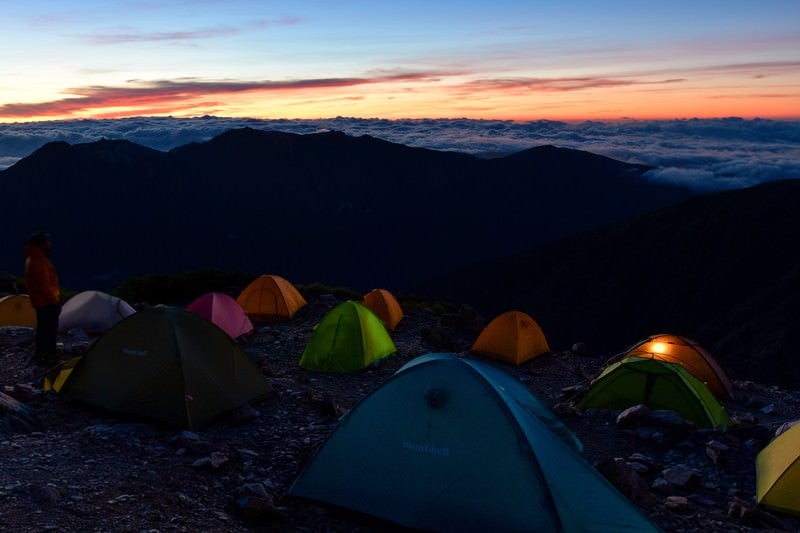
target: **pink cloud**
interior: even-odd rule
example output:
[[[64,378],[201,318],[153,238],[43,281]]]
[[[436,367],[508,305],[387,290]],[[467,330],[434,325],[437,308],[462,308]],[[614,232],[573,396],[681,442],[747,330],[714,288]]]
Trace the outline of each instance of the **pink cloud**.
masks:
[[[393,72],[381,71],[370,77],[304,79],[280,81],[202,81],[194,79],[162,80],[146,82],[132,79],[128,86],[121,87],[109,86],[92,86],[69,88],[65,92],[77,96],[45,102],[33,103],[11,103],[0,106],[0,117],[68,116],[82,112],[114,107],[137,107],[136,114],[142,113],[141,107],[166,106],[172,109],[193,108],[195,104],[187,102],[194,99],[214,95],[250,92],[267,92],[343,88],[370,84],[423,81],[435,81],[448,76],[459,75],[461,72]],[[121,113],[113,116],[124,116],[132,113]]]

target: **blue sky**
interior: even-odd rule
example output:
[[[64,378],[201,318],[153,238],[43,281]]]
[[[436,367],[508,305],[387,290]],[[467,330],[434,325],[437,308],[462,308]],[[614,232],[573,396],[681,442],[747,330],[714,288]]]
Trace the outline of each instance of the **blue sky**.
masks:
[[[631,1],[408,1],[254,1],[250,0],[152,1],[115,0],[74,2],[33,0],[7,3],[0,25],[0,122],[144,116],[218,116],[272,118],[327,118],[336,116],[394,118],[556,119],[561,120],[640,118],[742,117],[799,118],[800,106],[800,2],[792,0],[635,2]]]

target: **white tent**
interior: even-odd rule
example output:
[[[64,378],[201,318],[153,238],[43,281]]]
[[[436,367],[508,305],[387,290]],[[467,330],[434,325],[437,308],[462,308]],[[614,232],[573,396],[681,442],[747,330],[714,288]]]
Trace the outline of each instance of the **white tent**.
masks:
[[[64,332],[77,328],[90,335],[102,334],[122,319],[136,312],[134,308],[122,299],[103,292],[91,290],[79,293],[67,300],[61,311],[59,319],[59,331]]]

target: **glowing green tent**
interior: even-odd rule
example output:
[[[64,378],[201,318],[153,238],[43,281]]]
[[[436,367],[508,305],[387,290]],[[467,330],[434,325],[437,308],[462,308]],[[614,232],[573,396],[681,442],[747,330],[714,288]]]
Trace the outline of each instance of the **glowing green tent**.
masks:
[[[666,409],[676,411],[686,419],[693,422],[700,427],[730,427],[732,423],[724,408],[705,385],[679,364],[651,358],[628,357],[605,368],[592,383],[589,389],[576,405],[582,409],[593,408],[623,409],[640,404],[644,404],[653,409]]]
[[[388,332],[379,318],[363,304],[353,301],[347,301],[337,306],[327,313],[316,327],[299,363],[302,369],[343,373],[357,371],[394,353],[396,348]]]
[[[448,354],[430,354],[415,358],[343,416],[330,436],[320,447],[290,489],[290,494],[370,514],[416,530],[464,532],[469,531],[615,531],[650,532],[658,529],[580,455],[581,443],[521,382],[493,366]]]

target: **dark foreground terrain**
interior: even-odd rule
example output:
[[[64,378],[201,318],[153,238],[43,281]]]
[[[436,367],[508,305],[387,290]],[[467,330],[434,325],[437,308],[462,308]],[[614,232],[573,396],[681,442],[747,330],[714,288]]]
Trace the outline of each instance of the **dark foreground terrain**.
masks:
[[[313,297],[290,323],[257,324],[256,331],[238,342],[270,381],[275,393],[194,432],[151,425],[147,421],[114,415],[63,401],[59,396],[39,391],[44,368],[30,362],[31,331],[23,328],[0,328],[0,392],[21,401],[33,414],[28,427],[9,428],[8,417],[0,411],[0,530],[17,532],[58,531],[383,531],[396,529],[378,520],[287,496],[286,492],[307,460],[336,424],[339,415],[385,381],[404,363],[424,353],[447,351],[471,358],[468,351],[483,321],[467,311],[439,314],[424,306],[406,305],[406,317],[393,335],[399,353],[373,368],[349,375],[318,374],[300,369],[297,363],[317,320],[340,300],[329,294]],[[800,418],[800,393],[737,380],[738,400],[725,405],[738,425],[725,434],[647,418],[637,427],[623,429],[615,423],[617,412],[579,413],[565,406],[574,388],[601,370],[604,360],[592,354],[591,346],[578,350],[568,350],[542,356],[518,367],[502,365],[556,411],[564,423],[584,441],[585,457],[666,531],[756,531],[800,529],[800,520],[755,508],[755,457],[782,422]],[[65,351],[80,352],[86,345],[65,337]]]

